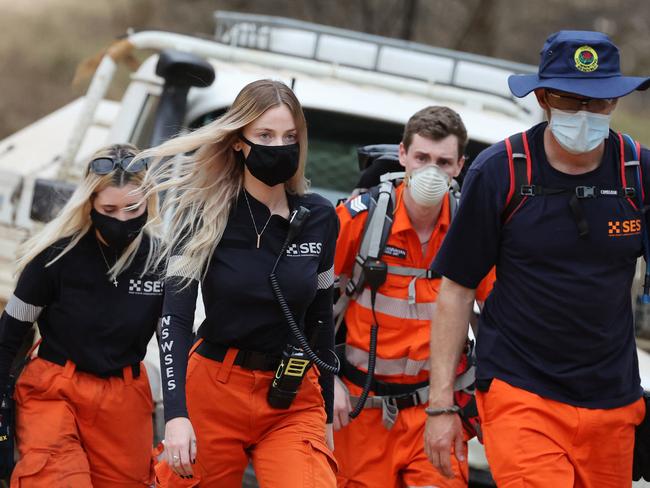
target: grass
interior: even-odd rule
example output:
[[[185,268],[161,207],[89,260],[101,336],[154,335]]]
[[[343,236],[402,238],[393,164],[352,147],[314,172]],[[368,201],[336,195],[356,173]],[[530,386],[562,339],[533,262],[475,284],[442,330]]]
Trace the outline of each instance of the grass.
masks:
[[[645,114],[638,112],[634,112],[624,109],[622,110],[617,110],[613,118],[612,125],[615,129],[628,134],[638,140],[647,147],[650,147],[650,118]]]

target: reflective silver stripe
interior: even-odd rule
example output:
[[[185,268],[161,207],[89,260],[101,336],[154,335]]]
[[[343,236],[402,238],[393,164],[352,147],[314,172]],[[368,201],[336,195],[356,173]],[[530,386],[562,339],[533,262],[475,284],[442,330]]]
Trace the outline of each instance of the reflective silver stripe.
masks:
[[[192,274],[190,270],[193,263],[192,258],[185,256],[172,256],[169,261],[169,262],[166,274],[167,277],[174,276],[185,278],[198,280],[198,276]]]
[[[411,306],[416,303],[416,279],[426,277],[428,269],[416,268],[410,267],[392,266],[388,266],[388,273],[401,276],[413,276],[413,279],[409,282],[408,289],[408,302]]]
[[[417,268],[413,267],[397,266],[389,265],[387,267],[388,273],[401,276],[406,276],[423,277],[427,275],[428,268]]]
[[[334,283],[334,268],[333,266],[326,271],[322,272],[318,274],[318,284],[317,289],[321,290],[322,289],[327,289],[331,287]]]
[[[375,374],[382,375],[416,375],[424,370],[428,371],[430,368],[429,359],[421,360],[413,360],[409,358],[385,359],[376,357]],[[346,344],[345,349],[345,355],[348,362],[352,365],[359,369],[367,370],[369,355],[367,351]],[[456,377],[453,390],[457,391],[470,389],[475,380],[475,367],[471,366],[467,371]]]
[[[409,300],[386,296],[378,293],[376,298],[375,311],[387,315],[404,320],[431,320],[435,307],[435,302],[414,303],[410,304]],[[369,289],[365,288],[357,298],[356,302],[361,306],[371,310],[371,294]]]
[[[377,357],[375,368],[375,374],[380,375],[409,375],[413,376],[418,374],[423,370],[429,370],[429,359],[419,360],[413,360],[409,358],[385,359]],[[368,352],[346,344],[345,352],[347,361],[352,365],[359,369],[367,370],[368,366]]]
[[[40,314],[44,307],[37,306],[29,304],[12,294],[5,308],[6,313],[15,319],[23,322],[34,323]]]

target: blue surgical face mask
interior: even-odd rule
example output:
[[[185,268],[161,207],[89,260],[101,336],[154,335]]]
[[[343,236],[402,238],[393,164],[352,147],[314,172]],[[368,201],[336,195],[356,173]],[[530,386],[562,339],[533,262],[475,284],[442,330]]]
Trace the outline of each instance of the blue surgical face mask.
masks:
[[[586,111],[568,112],[553,108],[550,108],[551,114],[550,127],[553,135],[559,144],[566,150],[571,153],[577,154],[589,152],[596,148],[608,137],[611,114],[599,114]]]

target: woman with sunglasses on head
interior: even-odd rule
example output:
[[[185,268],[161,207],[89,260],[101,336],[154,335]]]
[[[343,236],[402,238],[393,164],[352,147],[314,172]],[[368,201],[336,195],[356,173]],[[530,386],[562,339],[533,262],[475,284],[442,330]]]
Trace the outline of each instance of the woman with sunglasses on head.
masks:
[[[156,240],[144,226],[158,215],[155,194],[144,201],[141,189],[146,167],[143,161],[131,163],[138,150],[131,145],[114,145],[97,152],[90,162],[86,175],[58,216],[24,244],[18,264],[20,275],[16,288],[0,319],[0,382],[9,383],[10,366],[23,338],[35,321],[43,338],[37,356],[27,364],[16,385],[16,435],[20,458],[11,477],[11,487],[137,488],[151,486],[152,413],[153,406],[148,378],[142,363],[148,343],[154,332],[162,303],[162,284],[150,270],[156,251]]]
[[[156,160],[148,174],[153,191],[166,192],[162,214],[173,208],[168,234],[161,247],[167,270],[160,336],[162,374],[166,424],[165,439],[166,461],[156,466],[158,486],[241,487],[244,470],[251,459],[261,487],[334,487],[336,483],[330,445],[334,363],[332,306],[333,254],[339,225],[331,203],[308,190],[304,172],[307,149],[306,123],[300,104],[291,90],[279,81],[259,80],[244,87],[226,114],[209,125],[142,154]],[[198,340],[191,349],[194,312],[200,282],[206,317],[198,331]],[[158,163],[179,154],[172,166]],[[316,361],[309,353],[312,347],[324,362]],[[310,347],[304,339],[317,335]],[[288,323],[295,320],[293,331]]]

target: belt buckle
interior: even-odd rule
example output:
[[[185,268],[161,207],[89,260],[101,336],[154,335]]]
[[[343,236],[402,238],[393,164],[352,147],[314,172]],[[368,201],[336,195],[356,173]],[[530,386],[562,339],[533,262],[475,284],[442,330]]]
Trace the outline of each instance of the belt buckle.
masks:
[[[416,406],[420,404],[419,398],[418,397],[417,392],[406,393],[390,397],[391,402],[395,407],[399,408],[397,404],[398,400],[410,400],[412,404],[411,406]]]

